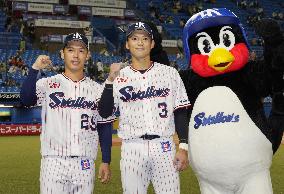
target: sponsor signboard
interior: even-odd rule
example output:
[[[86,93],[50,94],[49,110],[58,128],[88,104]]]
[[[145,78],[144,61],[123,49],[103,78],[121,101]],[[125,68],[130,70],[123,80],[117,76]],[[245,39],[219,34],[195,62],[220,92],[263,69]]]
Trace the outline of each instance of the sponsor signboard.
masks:
[[[82,15],[85,15],[92,16],[92,8],[88,6],[78,6],[77,9],[78,9],[78,13]]]
[[[95,7],[103,7],[120,8],[126,8],[126,1],[120,0],[69,0],[69,5],[79,5]]]
[[[22,2],[13,2],[12,7],[13,10],[27,11],[28,7],[28,3]]]
[[[175,40],[162,40],[162,46],[165,47],[177,47],[177,41]]]
[[[40,19],[36,19],[35,22],[35,26],[40,27],[49,27],[66,28],[79,28],[81,29],[90,26],[90,22],[88,21],[75,21],[57,20]]]
[[[13,102],[18,102],[20,99],[20,93],[18,92],[1,92],[0,95],[0,103],[3,104]]]
[[[28,3],[28,11],[33,12],[48,12],[52,13],[53,11],[53,5],[51,4],[44,4],[32,3]]]
[[[123,17],[124,15],[124,9],[107,8],[97,7],[92,7],[92,14],[95,15],[110,16],[114,16]]]
[[[39,135],[41,131],[41,124],[0,124],[0,136],[17,135]]]
[[[37,3],[41,3],[48,4],[46,3],[55,4],[59,4],[59,0],[15,0],[18,2],[26,2]],[[10,1],[14,1],[13,4],[15,1],[14,0],[10,0]]]

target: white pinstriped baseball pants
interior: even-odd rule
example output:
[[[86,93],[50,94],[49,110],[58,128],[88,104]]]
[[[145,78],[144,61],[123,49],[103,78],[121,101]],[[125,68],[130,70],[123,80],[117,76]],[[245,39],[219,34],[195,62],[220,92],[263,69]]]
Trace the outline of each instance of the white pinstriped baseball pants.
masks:
[[[91,194],[93,193],[95,174],[94,160],[89,159],[90,165],[90,169],[86,169],[82,170],[81,160],[87,158],[77,157],[72,158],[70,157],[46,156],[47,157],[42,157],[41,161],[40,180],[40,193],[43,194]]]
[[[151,140],[136,139],[132,140],[124,140],[122,141],[120,166],[123,191],[124,194],[147,194],[147,190],[151,180],[156,194],[180,194],[180,189],[179,174],[175,167],[173,163],[174,157],[176,153],[175,143],[173,141],[173,137],[169,138],[159,138]],[[163,151],[161,142],[169,142],[171,146],[171,151]]]

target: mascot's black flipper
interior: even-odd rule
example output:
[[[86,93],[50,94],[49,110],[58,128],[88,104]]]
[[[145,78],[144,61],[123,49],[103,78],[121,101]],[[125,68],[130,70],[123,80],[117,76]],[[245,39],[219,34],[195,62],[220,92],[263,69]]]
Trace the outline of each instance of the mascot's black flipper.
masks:
[[[280,145],[282,139],[284,127],[284,52],[284,38],[279,25],[276,20],[270,19],[263,19],[256,24],[256,32],[263,38],[264,42],[264,62],[266,67],[265,71],[265,75],[269,76],[270,83],[269,94],[272,98],[272,108],[271,113],[269,117],[269,122],[271,126],[272,130],[273,151],[276,152]]]

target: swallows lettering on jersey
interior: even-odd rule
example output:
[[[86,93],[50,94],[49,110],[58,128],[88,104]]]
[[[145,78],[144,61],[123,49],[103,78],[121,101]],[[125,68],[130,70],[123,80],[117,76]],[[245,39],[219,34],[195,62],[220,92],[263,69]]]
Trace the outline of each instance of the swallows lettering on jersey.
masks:
[[[60,83],[56,82],[50,82],[49,85],[50,88],[59,88],[60,87]]]
[[[70,99],[72,98],[65,99],[64,97],[64,93],[62,92],[54,92],[49,95],[51,101],[48,105],[52,108],[59,108],[57,107],[64,108],[79,108],[95,110],[97,109],[97,106],[95,102],[93,101],[89,101],[85,100],[85,97],[79,97],[75,99]]]
[[[239,122],[240,118],[240,116],[234,113],[230,114],[224,115],[224,112],[219,112],[215,115],[210,115],[206,117],[205,114],[205,112],[200,112],[202,113],[198,113],[194,118],[195,124],[194,123],[194,128],[197,129],[202,125],[203,126],[215,124],[219,123],[234,122]]]
[[[169,95],[170,89],[168,88],[160,88],[156,89],[155,86],[150,86],[144,91],[138,90],[140,91],[135,92],[133,86],[127,86],[122,88],[118,91],[123,95],[120,98],[121,100],[125,102],[132,101],[141,100],[158,97],[165,97]]]

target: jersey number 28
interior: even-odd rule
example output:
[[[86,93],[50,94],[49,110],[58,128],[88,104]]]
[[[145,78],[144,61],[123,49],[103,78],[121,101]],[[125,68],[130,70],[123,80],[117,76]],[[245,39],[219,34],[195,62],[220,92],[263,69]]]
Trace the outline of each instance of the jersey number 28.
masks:
[[[86,114],[82,114],[81,117],[81,129],[86,129],[84,130],[92,129],[90,130],[95,131],[97,127],[97,124],[94,116],[90,116]]]

